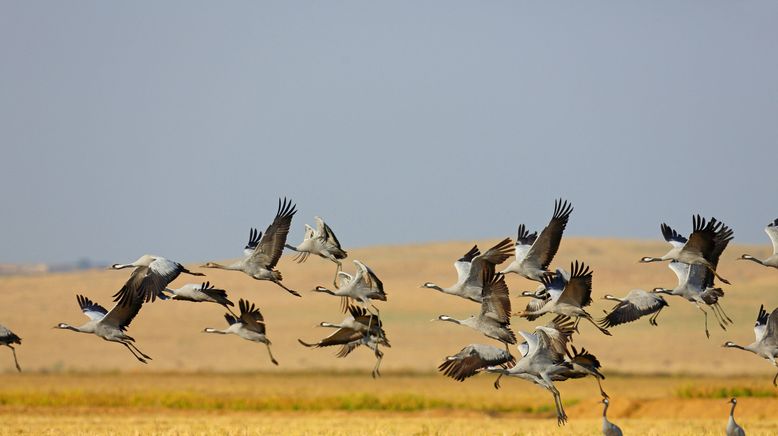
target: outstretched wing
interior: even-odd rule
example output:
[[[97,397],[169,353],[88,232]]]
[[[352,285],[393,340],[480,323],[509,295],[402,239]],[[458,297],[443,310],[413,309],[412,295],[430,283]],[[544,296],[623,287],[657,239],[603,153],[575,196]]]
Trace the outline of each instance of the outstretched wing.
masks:
[[[465,347],[455,355],[447,357],[445,361],[437,369],[447,376],[456,380],[461,381],[476,374],[481,369],[491,366],[511,367],[515,363],[515,359],[507,350],[488,345],[478,344],[472,344]]]
[[[559,303],[564,303],[578,306],[579,307],[585,307],[591,304],[592,280],[592,276],[593,272],[582,262],[575,261],[571,266],[571,276],[558,300]]]
[[[518,227],[516,243],[515,244],[515,257],[516,261],[520,263],[526,258],[527,254],[532,246],[535,242],[537,238],[537,232],[529,233],[524,224],[520,224]]]
[[[773,254],[778,254],[778,218],[771,223],[767,225],[764,229],[770,239],[772,243],[773,249]]]
[[[103,319],[108,312],[104,307],[94,302],[86,297],[82,295],[77,295],[77,301],[83,313],[88,317],[93,320],[98,320]]]
[[[317,224],[317,230],[318,234],[323,236],[327,240],[333,244],[338,248],[341,249],[341,245],[332,229],[327,225],[321,217],[315,215],[314,219]]]
[[[547,269],[557,252],[560,245],[563,233],[569,220],[570,215],[573,209],[572,205],[566,201],[559,199],[555,201],[554,213],[549,223],[541,232],[527,254],[525,261],[543,270]]]
[[[664,239],[674,247],[678,248],[682,247],[688,240],[680,234],[665,223],[661,223],[660,228],[663,235]]]
[[[510,322],[511,310],[511,305],[509,297],[509,291],[503,274],[495,273],[493,269],[484,269],[483,274],[482,306],[481,313],[483,316],[487,316],[503,324]]]
[[[505,238],[484,253],[474,257],[471,263],[472,265],[468,273],[467,282],[474,286],[483,286],[483,280],[482,274],[484,269],[495,270],[495,266],[501,264],[510,257],[512,253],[512,242],[510,238]]]
[[[778,347],[778,308],[775,308],[769,316],[767,322],[766,332],[763,341],[764,344],[769,346]]]
[[[262,233],[255,228],[251,228],[250,231],[249,240],[247,244],[244,248],[244,256],[248,257],[252,255],[262,237]]]
[[[115,301],[122,305],[130,304],[135,295],[139,295],[145,302],[154,301],[181,272],[188,271],[181,264],[164,258],[158,258],[146,266],[140,266],[135,268],[128,280],[118,292],[113,295]],[[197,273],[194,275],[203,275]]]
[[[457,272],[457,283],[464,283],[467,279],[469,275],[470,271],[472,267],[472,262],[475,257],[481,254],[479,249],[477,245],[474,246],[453,264]]]
[[[104,317],[101,322],[109,325],[113,325],[123,331],[129,326],[140,310],[145,300],[140,295],[134,294],[126,304],[117,303]]]
[[[251,256],[249,260],[252,263],[256,263],[267,269],[273,269],[282,255],[293,217],[296,212],[295,206],[291,201],[284,198],[283,202],[279,199],[277,213],[273,221],[267,228]]]
[[[258,307],[244,299],[239,300],[240,317],[239,321],[243,324],[245,328],[260,334],[265,334],[266,331],[264,319]]]

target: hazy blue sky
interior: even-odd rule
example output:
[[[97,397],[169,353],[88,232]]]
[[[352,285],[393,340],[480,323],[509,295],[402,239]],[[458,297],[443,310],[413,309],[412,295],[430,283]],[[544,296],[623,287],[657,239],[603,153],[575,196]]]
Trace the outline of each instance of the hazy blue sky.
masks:
[[[0,216],[0,262],[67,261],[82,257],[121,263],[150,252],[186,262],[234,257],[240,253],[251,226],[265,227],[274,216],[278,196],[291,196],[299,207],[290,240],[294,243],[315,214],[325,217],[347,246],[510,236],[521,221],[539,229],[549,218],[555,197],[569,198],[575,206],[568,234],[659,239],[659,223],[664,220],[688,233],[693,212],[717,216],[735,229],[736,241],[769,243],[761,228],[778,215],[778,1],[556,2],[421,2],[7,1],[0,1],[0,177],[4,201]]]

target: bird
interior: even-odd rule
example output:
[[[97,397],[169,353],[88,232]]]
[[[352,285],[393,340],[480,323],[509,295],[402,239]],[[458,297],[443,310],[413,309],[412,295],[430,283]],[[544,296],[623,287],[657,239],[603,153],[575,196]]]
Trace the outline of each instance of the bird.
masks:
[[[281,272],[274,269],[282,254],[290,227],[292,219],[296,212],[295,205],[284,197],[283,202],[279,198],[277,213],[273,221],[267,228],[263,234],[252,228],[250,232],[249,244],[244,248],[244,257],[240,260],[229,265],[223,265],[213,262],[206,263],[201,267],[237,271],[241,271],[254,279],[271,281],[291,294],[301,298],[299,293],[283,285]]]
[[[525,308],[525,312],[535,312],[542,308],[551,298],[551,295],[542,283],[537,286],[536,291],[523,291],[519,294],[523,297],[531,297],[531,300],[527,304]],[[529,321],[533,321],[541,317],[543,314],[537,315],[526,315],[525,318]]]
[[[741,346],[729,341],[725,342],[723,347],[728,348],[735,348],[748,351],[768,360],[778,369],[778,308],[774,309],[769,315],[761,304],[754,329],[755,337],[755,342],[745,346]],[[778,372],[773,379],[773,385],[778,387]]]
[[[382,282],[378,277],[373,270],[358,260],[354,260],[356,271],[354,277],[344,272],[339,272],[338,276],[340,280],[337,287],[334,291],[322,286],[316,286],[313,291],[329,294],[335,296],[343,297],[343,308],[344,314],[347,310],[350,302],[349,300],[354,300],[365,306],[372,305],[372,300],[387,301],[387,296]],[[379,310],[373,306],[372,306],[377,312]]]
[[[495,388],[499,388],[499,382],[502,375],[524,379],[539,385],[552,393],[555,403],[558,425],[563,425],[567,420],[567,416],[562,405],[560,394],[553,382],[553,378],[571,370],[572,366],[565,359],[566,346],[573,332],[573,321],[566,317],[557,317],[547,325],[536,327],[533,333],[521,331],[519,333],[526,341],[518,346],[522,357],[510,369],[502,366],[488,366],[484,371],[498,374],[498,378],[494,383]]]
[[[446,376],[454,379],[458,381],[463,381],[484,369],[491,366],[499,366],[506,369],[512,367],[515,363],[515,357],[510,354],[509,350],[483,344],[470,344],[462,349],[456,354],[445,358],[444,362],[439,365],[438,370]]]
[[[515,248],[515,260],[500,272],[505,274],[515,273],[531,280],[540,282],[542,277],[554,274],[547,269],[559,248],[563,234],[573,208],[569,202],[558,199],[555,203],[554,211],[551,220],[538,236],[537,232],[530,234],[523,224],[519,225]]]
[[[715,246],[723,241],[729,242],[733,237],[734,233],[729,227],[720,222],[714,217],[708,222],[699,215],[692,216],[693,230],[688,239],[683,237],[665,223],[660,224],[660,228],[666,241],[672,245],[671,250],[661,257],[644,257],[640,259],[642,263],[673,260],[688,264],[702,265],[709,269],[723,283],[729,284],[731,283],[716,272],[716,267],[710,259]]]
[[[676,273],[678,280],[678,284],[675,289],[670,290],[659,287],[654,289],[655,293],[679,296],[694,304],[704,315],[704,322],[706,337],[710,337],[707,320],[708,313],[703,309],[703,305],[710,307],[720,326],[723,330],[726,330],[726,325],[732,321],[723,310],[718,300],[724,296],[724,291],[720,288],[714,287],[711,280],[713,276],[705,266],[699,265],[691,265],[675,261],[671,261],[668,266]]]
[[[773,249],[773,254],[764,259],[760,259],[748,254],[744,254],[737,260],[749,260],[767,267],[778,268],[778,218],[767,225],[764,229],[772,243]]]
[[[737,404],[737,399],[733,397],[728,401],[732,406],[730,412],[726,429],[726,436],[745,436],[745,431],[741,426],[737,424],[734,418],[734,411]]]
[[[496,265],[499,265],[509,258],[511,254],[510,249],[512,242],[510,238],[506,238],[482,254],[476,244],[463,256],[454,263],[458,278],[455,284],[447,288],[443,288],[436,284],[428,281],[421,286],[424,288],[434,289],[440,292],[465,298],[478,303],[482,302],[482,290],[483,286],[482,277],[482,270],[486,268],[494,270]]]
[[[109,269],[135,268],[126,284],[114,295],[114,301],[122,305],[129,305],[133,299],[131,294],[136,293],[140,295],[145,302],[153,301],[160,296],[165,288],[182,273],[197,276],[204,276],[204,274],[190,271],[179,263],[160,256],[146,254],[130,264],[112,264]]]
[[[71,330],[77,332],[93,334],[107,341],[121,343],[131,352],[136,359],[145,364],[152,358],[140,351],[134,343],[134,339],[126,334],[126,329],[137,315],[144,302],[143,296],[135,292],[133,288],[129,288],[132,292],[127,293],[128,297],[125,304],[117,303],[109,312],[102,306],[82,295],[77,295],[77,302],[81,310],[90,320],[84,324],[77,327],[62,323],[57,324],[54,328]],[[131,276],[130,281],[134,280]]]
[[[603,412],[603,418],[602,431],[604,436],[622,436],[622,430],[616,425],[610,422],[607,418],[607,410],[609,406],[609,398],[605,398],[601,401],[604,405]]]
[[[516,336],[510,328],[511,306],[508,288],[505,282],[504,275],[485,268],[482,272],[483,293],[480,313],[461,320],[456,319],[446,315],[440,315],[437,320],[451,322],[469,327],[484,334],[488,337],[502,342],[506,345],[511,344],[516,344]]]
[[[610,300],[618,302],[603,318],[597,321],[600,326],[604,328],[608,328],[622,324],[629,323],[647,315],[651,315],[648,322],[652,325],[657,326],[656,320],[662,309],[668,305],[665,299],[655,291],[650,292],[640,289],[632,289],[625,297],[619,298],[609,294],[605,295],[603,299]]]
[[[540,315],[547,313],[554,313],[576,318],[576,329],[579,319],[583,318],[589,321],[603,333],[610,336],[610,332],[596,323],[592,317],[584,308],[591,304],[592,280],[592,271],[582,262],[576,261],[570,265],[572,273],[567,280],[563,271],[558,269],[552,277],[547,276],[543,277],[543,283],[551,297],[539,309],[532,311],[525,310],[517,313],[518,316],[525,317]]]
[[[0,345],[4,345],[11,349],[13,354],[15,364],[17,371],[21,372],[21,368],[19,364],[17,359],[15,347],[13,347],[13,344],[21,345],[21,338],[5,326],[0,325]]]
[[[204,333],[223,334],[234,334],[246,340],[265,344],[271,361],[274,365],[278,366],[278,362],[274,357],[270,347],[272,343],[267,337],[266,332],[266,324],[262,315],[258,307],[246,300],[240,298],[239,303],[240,315],[237,317],[230,313],[225,313],[224,316],[230,327],[222,330],[208,327],[203,330]]]
[[[177,300],[195,302],[210,302],[219,304],[231,311],[230,306],[234,306],[233,302],[229,300],[225,290],[217,288],[207,281],[201,284],[186,284],[176,289],[166,288],[163,292],[171,294],[170,299]]]
[[[285,247],[299,253],[294,259],[299,263],[305,262],[310,254],[314,254],[326,259],[329,259],[337,265],[336,276],[342,265],[341,261],[347,257],[347,252],[342,249],[341,245],[332,229],[327,225],[321,217],[315,216],[316,227],[315,229],[305,223],[305,230],[304,239],[297,247],[285,244]]]
[[[323,322],[319,326],[338,328],[332,334],[315,343],[308,343],[298,338],[298,342],[304,346],[317,348],[340,345],[341,347],[336,356],[340,358],[344,358],[360,345],[364,345],[373,350],[376,358],[376,363],[371,374],[373,378],[380,376],[380,365],[384,353],[380,351],[379,346],[391,347],[384,330],[383,325],[378,315],[370,313],[364,308],[349,304],[347,308],[349,316],[339,324],[327,323]]]

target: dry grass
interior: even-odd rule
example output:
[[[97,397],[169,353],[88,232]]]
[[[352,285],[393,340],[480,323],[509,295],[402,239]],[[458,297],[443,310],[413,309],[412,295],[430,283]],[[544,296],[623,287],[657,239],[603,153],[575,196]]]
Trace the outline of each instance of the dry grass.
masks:
[[[580,380],[560,385],[570,421],[562,430],[556,427],[550,395],[519,380],[506,380],[503,390],[495,391],[491,386],[492,377],[482,376],[460,383],[432,374],[389,374],[375,382],[359,374],[320,374],[290,373],[281,378],[271,374],[147,374],[32,374],[0,376],[0,434],[346,434],[598,434],[600,409],[593,380]],[[716,434],[721,432],[729,407],[724,398],[685,398],[682,393],[691,384],[746,391],[761,386],[761,380],[750,378],[708,379],[681,377],[612,377],[604,385],[613,399],[609,416],[627,431],[638,434]],[[738,410],[739,421],[753,434],[775,434],[778,430],[778,398],[742,396]]]

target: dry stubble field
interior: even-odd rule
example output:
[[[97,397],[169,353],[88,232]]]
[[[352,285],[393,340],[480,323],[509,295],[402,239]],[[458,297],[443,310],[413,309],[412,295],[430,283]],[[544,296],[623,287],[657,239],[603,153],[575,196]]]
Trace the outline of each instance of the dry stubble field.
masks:
[[[224,322],[220,307],[179,302],[158,302],[145,307],[130,329],[140,348],[155,358],[148,366],[139,365],[123,348],[85,335],[50,329],[59,321],[77,324],[83,320],[74,299],[78,291],[105,305],[128,276],[127,272],[103,271],[0,278],[0,322],[12,327],[24,340],[18,354],[26,373],[16,375],[8,352],[0,352],[0,434],[342,434],[596,434],[600,426],[597,388],[592,379],[559,384],[571,422],[561,430],[556,427],[549,394],[520,380],[508,380],[498,392],[491,387],[492,379],[483,375],[460,384],[433,373],[442,358],[469,343],[490,341],[465,328],[429,321],[437,315],[466,316],[478,310],[476,305],[418,287],[426,280],[446,286],[454,281],[452,262],[470,247],[467,242],[352,250],[349,257],[363,260],[382,276],[390,299],[380,307],[393,348],[386,350],[382,379],[371,380],[372,353],[361,349],[347,359],[335,359],[333,350],[309,350],[297,345],[296,338],[313,339],[324,333],[316,323],[341,319],[336,298],[308,292],[313,286],[329,282],[334,271],[330,263],[314,258],[299,266],[286,257],[279,264],[287,284],[303,292],[303,299],[295,299],[271,284],[252,280],[238,273],[206,271],[209,280],[229,291],[232,299],[248,298],[261,306],[280,366],[273,368],[263,347],[234,338],[200,334],[205,326],[221,327]],[[738,417],[750,434],[778,434],[778,391],[770,385],[772,370],[765,361],[746,353],[719,347],[727,339],[746,344],[753,339],[752,327],[758,305],[778,306],[778,272],[732,260],[743,251],[763,255],[767,247],[732,246],[719,269],[732,283],[722,304],[736,323],[726,333],[711,323],[711,340],[704,338],[701,313],[686,301],[674,299],[659,318],[659,328],[642,321],[614,329],[610,338],[583,324],[576,342],[599,356],[609,377],[605,384],[613,402],[609,415],[630,434],[720,434],[726,421],[728,396],[739,395]],[[573,259],[583,259],[595,269],[593,315],[611,306],[598,298],[607,293],[624,294],[632,287],[675,286],[675,275],[663,264],[638,265],[639,256],[664,253],[663,242],[568,238],[564,240],[555,264],[566,265]],[[514,276],[508,280],[513,295],[535,284]],[[515,318],[515,329],[531,330],[532,324]],[[190,278],[180,277],[172,286],[186,283]],[[482,249],[496,241],[478,241]],[[512,298],[516,309],[523,301]]]

